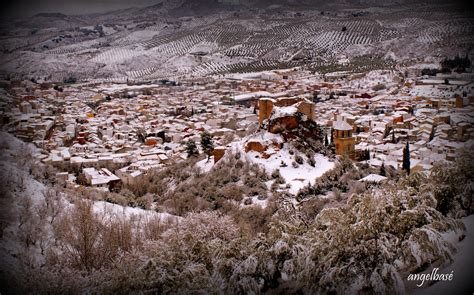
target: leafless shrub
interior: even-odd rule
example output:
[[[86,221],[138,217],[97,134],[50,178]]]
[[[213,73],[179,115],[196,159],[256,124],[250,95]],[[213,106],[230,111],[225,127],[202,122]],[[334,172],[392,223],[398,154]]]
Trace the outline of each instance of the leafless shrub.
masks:
[[[64,262],[71,265],[76,268],[89,271],[100,268],[114,256],[113,247],[110,243],[110,236],[104,225],[104,216],[93,212],[91,201],[80,200],[75,203],[74,207],[63,214],[60,221],[56,223],[54,228],[56,236],[60,243],[61,255]]]
[[[63,211],[64,205],[60,194],[61,193],[54,189],[50,188],[43,191],[44,201],[44,209],[46,213],[50,218],[50,223],[53,224],[56,218]]]
[[[24,224],[28,222],[31,217],[31,214],[33,206],[34,206],[32,201],[30,197],[28,196],[24,196],[26,197],[20,198],[18,205],[19,205],[18,214],[18,220],[19,224],[18,227],[21,228]]]
[[[11,192],[7,190],[6,190],[2,187],[0,187],[0,238],[4,237],[3,236],[4,229],[11,224],[14,220],[14,216],[13,214],[14,212],[12,204],[13,202],[13,197]]]
[[[141,221],[140,225],[143,230],[143,239],[146,241],[150,241],[159,240],[162,233],[176,224],[176,220],[172,218],[164,218],[156,215],[151,217],[146,217]]]

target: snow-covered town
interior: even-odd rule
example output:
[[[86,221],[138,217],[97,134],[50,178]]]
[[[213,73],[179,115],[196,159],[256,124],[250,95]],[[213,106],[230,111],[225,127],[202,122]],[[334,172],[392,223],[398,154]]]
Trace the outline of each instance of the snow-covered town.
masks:
[[[391,70],[372,71],[366,74],[341,75],[336,79],[295,69],[236,75],[223,78],[175,81],[163,81],[159,84],[130,85],[124,84],[105,84],[90,86],[69,86],[55,90],[52,85],[24,82],[17,85],[3,81],[8,90],[2,103],[2,119],[8,131],[25,141],[34,143],[38,150],[35,156],[39,161],[58,167],[57,177],[73,186],[76,182],[77,172],[85,174],[90,186],[109,189],[121,182],[134,182],[149,170],[184,160],[188,157],[185,142],[192,141],[198,146],[203,132],[209,132],[216,146],[212,162],[217,162],[227,150],[238,149],[257,152],[253,158],[270,173],[279,167],[282,156],[290,165],[292,161],[286,149],[267,151],[268,142],[286,141],[279,135],[284,130],[297,127],[289,120],[301,112],[322,130],[328,144],[334,143],[336,155],[346,155],[354,160],[366,162],[372,167],[391,166],[396,169],[402,168],[403,149],[408,142],[410,149],[410,170],[429,173],[433,163],[442,161],[453,162],[461,150],[471,148],[474,143],[474,74],[471,69],[462,74],[446,74],[428,78],[421,76],[421,71],[411,71],[405,78],[404,73]],[[315,162],[321,165],[306,169],[290,167],[282,170],[302,170],[282,173],[290,184],[296,179],[313,180],[332,167],[328,160],[321,158]],[[287,118],[278,128],[272,128],[268,123]],[[298,108],[288,104],[298,102]]]
[[[299,0],[121,0],[100,1],[57,0],[18,0],[0,14],[0,294],[473,294],[474,204],[474,23],[473,10],[459,1]]]

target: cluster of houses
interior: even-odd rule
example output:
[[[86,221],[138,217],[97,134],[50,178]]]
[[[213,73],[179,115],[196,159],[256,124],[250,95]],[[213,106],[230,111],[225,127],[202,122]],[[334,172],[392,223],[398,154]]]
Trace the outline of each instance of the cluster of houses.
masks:
[[[468,149],[474,144],[474,81],[474,74],[468,76],[464,75],[462,80],[457,77],[450,77],[451,81],[449,87],[438,79],[415,79],[399,83],[396,91],[391,87],[387,87],[374,93],[369,91],[356,95],[339,96],[338,99],[322,101],[316,104],[317,122],[328,129],[336,130],[335,142],[337,155],[345,153],[359,160],[367,149],[370,153],[370,158],[367,162],[373,166],[390,165],[396,168],[401,167],[404,146],[409,142],[411,153],[411,165],[413,171],[428,171],[436,161],[454,161],[459,153],[463,150]],[[429,87],[430,92],[424,91],[425,87]],[[346,143],[341,144],[341,135]],[[340,132],[347,129],[347,133]],[[388,81],[382,79],[384,83]]]
[[[258,128],[266,127],[272,134],[295,126],[294,116],[301,115],[317,124],[332,138],[337,155],[346,154],[355,160],[363,160],[375,167],[383,165],[401,166],[403,146],[410,142],[412,169],[426,171],[437,161],[453,161],[461,150],[472,145],[474,141],[473,115],[474,103],[474,76],[427,79],[420,78],[404,79],[392,71],[381,71],[367,74],[333,75],[327,77],[299,70],[290,70],[284,75],[261,75],[257,77],[229,77],[193,79],[178,82],[136,85],[100,85],[57,88],[48,85],[23,82],[1,81],[0,120],[2,127],[25,141],[33,142],[40,151],[36,156],[40,161],[57,166],[62,172],[57,176],[73,184],[78,174],[83,174],[88,185],[99,188],[112,189],[120,183],[134,184],[151,169],[161,168],[186,158],[185,141],[194,141],[199,145],[202,132],[207,131],[212,135],[216,148],[215,161],[223,156],[227,145],[244,137]],[[369,151],[370,159],[360,157]]]
[[[297,89],[290,93],[281,89],[257,91],[235,97],[241,103],[255,101],[258,109],[260,127],[265,122],[269,132],[276,133],[283,128],[294,128],[296,124],[294,119],[297,112],[304,114],[323,128],[333,141],[336,154],[346,155],[355,160],[363,160],[374,167],[389,165],[399,169],[402,165],[403,149],[408,141],[410,146],[412,171],[429,171],[434,163],[440,161],[454,161],[461,151],[470,149],[474,144],[474,74],[456,74],[429,79],[404,79],[390,71],[382,71],[361,75],[331,75],[330,82],[311,83],[307,76],[293,80],[295,85],[302,85],[305,95],[298,95]],[[247,149],[256,150],[263,150],[262,146],[252,141]],[[302,105],[312,106],[310,112],[301,109]],[[369,151],[369,160],[365,157]],[[377,89],[376,85],[384,85]],[[449,85],[444,83],[449,79]]]
[[[99,188],[112,189],[117,181],[130,184],[136,182],[151,169],[164,167],[171,163],[181,161],[187,157],[184,142],[191,140],[199,144],[202,132],[206,131],[211,134],[216,146],[223,145],[247,135],[250,125],[257,124],[258,118],[253,109],[238,105],[224,103],[232,88],[241,91],[234,82],[209,84],[208,81],[194,81],[187,84],[178,86],[164,85],[149,85],[126,87],[97,87],[77,88],[69,87],[61,91],[50,88],[42,89],[41,85],[22,84],[13,90],[5,91],[5,103],[1,107],[2,123],[7,130],[26,141],[34,143],[41,152],[36,155],[42,162],[51,164],[68,174],[61,173],[57,176],[73,184],[78,174],[84,174],[88,185]],[[36,126],[48,126],[43,130]],[[36,131],[26,133],[30,128]]]

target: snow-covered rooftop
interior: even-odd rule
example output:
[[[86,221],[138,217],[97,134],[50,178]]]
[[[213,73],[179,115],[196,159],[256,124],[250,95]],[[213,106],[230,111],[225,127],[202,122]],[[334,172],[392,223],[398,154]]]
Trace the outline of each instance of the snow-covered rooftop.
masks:
[[[338,120],[333,123],[333,128],[336,130],[344,131],[348,130],[352,130],[353,129],[351,125],[344,121]]]
[[[369,174],[369,175],[359,180],[362,182],[374,182],[378,183],[383,181],[387,179],[387,177],[376,174]]]

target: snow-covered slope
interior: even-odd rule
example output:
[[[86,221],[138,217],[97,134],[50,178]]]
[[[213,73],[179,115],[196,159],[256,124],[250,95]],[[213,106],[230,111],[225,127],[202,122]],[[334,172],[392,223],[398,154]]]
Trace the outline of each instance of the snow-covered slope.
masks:
[[[413,58],[458,53],[462,46],[474,43],[470,32],[474,28],[472,17],[456,10],[456,6],[389,5],[375,9],[368,7],[357,9],[345,3],[330,8],[331,13],[321,13],[322,8],[307,7],[304,13],[292,6],[279,9],[254,10],[246,11],[232,8],[208,10],[204,15],[198,16],[193,13],[202,6],[194,1],[168,1],[163,4],[144,9],[129,9],[101,15],[79,16],[52,15],[36,17],[10,25],[8,35],[1,36],[3,52],[0,56],[0,66],[4,73],[23,75],[33,78],[59,81],[71,76],[83,81],[115,79],[153,80],[163,78],[253,72],[271,69],[305,66],[315,70],[321,70],[335,62],[342,53],[346,57],[343,68],[364,67],[363,61],[350,62],[361,56],[378,57],[370,62],[381,68],[388,67],[384,60]],[[179,12],[180,16],[172,15]]]
[[[72,196],[73,192],[43,184],[34,178],[34,167],[39,164],[34,162],[32,154],[38,152],[32,145],[24,143],[10,134],[0,131],[0,275],[0,285],[3,290],[14,290],[23,283],[15,281],[19,274],[24,274],[25,266],[36,268],[44,264],[48,251],[56,250],[55,237],[55,225],[54,220],[59,220],[65,214],[71,214],[79,196]],[[101,201],[93,201],[92,206],[94,213],[106,220],[113,222],[132,220],[144,222],[175,223],[182,218],[166,213],[159,213],[155,211],[122,206]],[[53,192],[53,198],[47,200],[47,194]],[[142,231],[140,225],[137,230]],[[47,168],[43,167],[41,172]]]
[[[280,174],[291,187],[289,190],[290,193],[295,194],[302,188],[310,183],[314,184],[315,179],[323,175],[326,171],[331,170],[334,166],[334,162],[332,162],[326,157],[320,154],[313,155],[316,163],[314,167],[309,164],[310,163],[305,162],[296,168],[291,165],[294,160],[294,156],[290,154],[288,148],[284,148],[278,152],[267,159],[260,158],[258,152],[250,151],[247,155],[247,159],[258,164],[266,170],[269,174],[278,169],[279,169]],[[286,167],[282,167],[282,162],[286,164]]]
[[[321,154],[314,154],[313,158],[316,165],[312,166],[307,158],[287,143],[283,143],[283,148],[279,149],[275,149],[271,145],[272,142],[284,142],[283,138],[279,135],[261,131],[232,144],[232,150],[244,151],[248,141],[259,141],[268,143],[269,147],[265,152],[269,157],[265,157],[259,152],[251,150],[244,154],[246,160],[252,163],[256,163],[266,171],[270,176],[274,171],[279,170],[281,176],[289,187],[288,191],[292,194],[296,194],[299,190],[310,183],[314,184],[314,181],[326,172],[334,168],[335,163]],[[303,164],[297,164],[295,161],[296,155],[303,159]],[[200,163],[202,167],[205,164]]]

